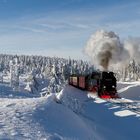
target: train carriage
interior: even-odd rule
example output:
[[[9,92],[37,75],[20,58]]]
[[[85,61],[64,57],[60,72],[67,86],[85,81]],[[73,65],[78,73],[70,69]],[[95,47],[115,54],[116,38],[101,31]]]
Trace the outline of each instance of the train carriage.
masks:
[[[84,76],[79,76],[79,88],[84,89],[86,89],[86,77]]]

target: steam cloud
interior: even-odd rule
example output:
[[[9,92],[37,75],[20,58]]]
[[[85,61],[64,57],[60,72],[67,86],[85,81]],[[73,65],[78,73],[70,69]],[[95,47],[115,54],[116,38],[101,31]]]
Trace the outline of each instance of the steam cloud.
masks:
[[[136,38],[130,37],[132,38],[128,38],[124,43],[124,46],[126,50],[128,50],[130,55],[130,59],[133,59],[139,63],[140,63],[140,38]]]
[[[112,31],[108,32],[103,30],[99,30],[101,31],[98,31],[94,34],[91,37],[87,43],[87,44],[84,50],[87,55],[91,58],[94,65],[98,68],[100,68],[101,65],[104,70],[108,70],[109,66],[109,65],[122,64],[127,63],[130,59],[134,58],[137,60],[139,60],[140,58],[139,54],[140,50],[140,41],[133,38],[127,40],[123,43],[121,43],[119,36],[118,36],[113,32]]]

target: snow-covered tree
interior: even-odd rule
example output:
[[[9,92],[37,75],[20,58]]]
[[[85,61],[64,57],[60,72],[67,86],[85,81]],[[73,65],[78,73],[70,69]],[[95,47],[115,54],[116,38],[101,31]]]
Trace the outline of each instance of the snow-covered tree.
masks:
[[[17,57],[16,59],[15,57],[13,61],[12,59],[10,62],[10,84],[13,89],[17,91],[19,90],[19,82],[20,68],[18,61]]]

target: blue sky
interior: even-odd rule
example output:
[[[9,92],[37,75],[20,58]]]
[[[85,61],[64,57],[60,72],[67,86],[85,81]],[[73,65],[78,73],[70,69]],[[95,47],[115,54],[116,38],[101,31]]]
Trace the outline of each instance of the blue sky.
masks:
[[[0,0],[0,53],[21,54],[35,55],[54,56],[64,57],[68,58],[69,56],[73,58],[80,59],[87,59],[83,52],[84,47],[91,34],[98,30],[103,29],[110,31],[111,30],[115,32],[123,39],[129,36],[140,37],[140,0]]]

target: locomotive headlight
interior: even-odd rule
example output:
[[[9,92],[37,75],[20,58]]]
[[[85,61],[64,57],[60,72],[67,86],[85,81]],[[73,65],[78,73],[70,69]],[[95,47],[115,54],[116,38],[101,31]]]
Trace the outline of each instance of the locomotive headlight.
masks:
[[[115,88],[114,84],[112,87],[113,88]]]
[[[104,90],[106,87],[107,86],[103,86]]]

